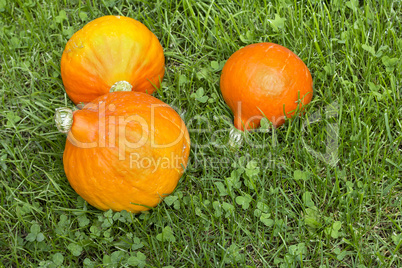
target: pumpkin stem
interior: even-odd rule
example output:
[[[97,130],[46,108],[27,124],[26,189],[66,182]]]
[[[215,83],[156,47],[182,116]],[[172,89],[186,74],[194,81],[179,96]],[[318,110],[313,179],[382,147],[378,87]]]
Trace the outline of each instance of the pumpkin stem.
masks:
[[[119,81],[112,85],[111,89],[110,87],[110,92],[123,91],[130,91],[132,90],[132,86],[129,82],[125,81]]]
[[[229,146],[233,149],[237,149],[241,147],[243,142],[244,132],[234,127],[232,127],[229,133]]]
[[[73,112],[71,109],[64,107],[60,108],[57,108],[55,112],[55,121],[57,129],[62,133],[68,133],[70,130],[73,123]]]

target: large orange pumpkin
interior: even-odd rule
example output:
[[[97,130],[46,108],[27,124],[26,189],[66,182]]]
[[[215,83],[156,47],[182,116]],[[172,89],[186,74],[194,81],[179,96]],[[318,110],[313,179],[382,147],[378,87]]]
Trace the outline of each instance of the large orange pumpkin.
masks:
[[[234,121],[235,127],[241,130],[248,129],[253,129],[258,127],[261,119],[265,116],[275,126],[281,126],[285,121],[285,114],[287,118],[293,115],[296,108],[302,109],[304,105],[311,101],[313,92],[313,81],[309,70],[302,60],[290,50],[277,44],[269,43],[259,43],[246,46],[233,54],[224,65],[220,80],[220,88],[224,99],[234,114]]]
[[[72,111],[66,108],[61,108],[56,111],[56,123],[62,132],[68,133],[63,159],[65,172],[69,182],[74,190],[91,205],[102,210],[111,209],[115,211],[126,210],[135,213],[149,209],[155,206],[174,190],[187,165],[189,155],[190,141],[187,129],[182,119],[171,107],[159,100],[145,93],[133,92],[112,92],[102,96],[85,105],[82,110]]]
[[[61,58],[61,74],[66,93],[75,104],[89,102],[102,95],[109,92],[112,86],[116,83],[124,80],[123,85],[127,84],[133,91],[144,92],[151,94],[159,87],[164,74],[164,60],[163,48],[155,35],[143,24],[131,18],[120,16],[104,16],[90,22],[72,36],[67,43]]]

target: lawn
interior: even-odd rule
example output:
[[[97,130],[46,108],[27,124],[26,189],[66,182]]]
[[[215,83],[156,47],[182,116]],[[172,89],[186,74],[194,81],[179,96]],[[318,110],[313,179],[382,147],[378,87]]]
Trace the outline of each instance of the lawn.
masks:
[[[399,1],[372,0],[356,1],[279,0],[275,1],[185,0],[132,1],[124,0],[80,1],[0,0],[0,261],[0,266],[9,267],[367,267],[402,267],[402,104],[401,100],[402,56],[402,6]],[[70,186],[64,173],[62,157],[67,136],[58,132],[54,122],[55,108],[74,106],[65,93],[60,73],[60,59],[68,38],[91,20],[108,14],[129,16],[145,24],[158,38],[163,46],[166,60],[166,70],[161,89],[154,96],[174,107],[186,123],[192,143],[189,164],[175,191],[151,212],[136,215],[125,212],[100,211],[86,203]],[[272,129],[266,120],[258,131],[246,133],[240,142],[232,137],[233,116],[218,88],[222,66],[232,53],[246,45],[259,42],[273,42],[287,47],[298,55],[310,69],[314,82],[314,96],[305,113],[290,120],[277,129]]]

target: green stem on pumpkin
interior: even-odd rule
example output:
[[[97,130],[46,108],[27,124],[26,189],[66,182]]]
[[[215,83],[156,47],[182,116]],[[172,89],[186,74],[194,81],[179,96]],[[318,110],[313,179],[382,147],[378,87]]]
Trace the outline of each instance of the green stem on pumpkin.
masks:
[[[73,123],[73,112],[71,109],[64,107],[60,108],[57,108],[55,112],[55,121],[57,129],[62,133],[68,133],[70,130]]]
[[[234,127],[232,127],[229,134],[229,144],[230,148],[235,149],[237,149],[241,147],[242,146],[245,133],[242,131]]]
[[[123,91],[130,91],[132,90],[132,86],[129,82],[125,81],[119,81],[112,85],[111,89],[110,87],[110,92]]]

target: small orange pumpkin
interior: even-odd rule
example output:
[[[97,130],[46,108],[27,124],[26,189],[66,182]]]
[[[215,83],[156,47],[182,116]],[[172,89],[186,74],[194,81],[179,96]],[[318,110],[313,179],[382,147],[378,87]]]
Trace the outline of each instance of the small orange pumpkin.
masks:
[[[113,85],[122,81],[123,85],[128,85],[133,91],[144,92],[151,94],[159,87],[164,75],[164,65],[165,61],[162,47],[156,36],[143,24],[131,18],[120,16],[103,16],[90,22],[74,34],[67,43],[61,58],[61,74],[66,93],[75,104],[89,102],[102,95],[108,93]]]
[[[85,105],[82,110],[72,111],[67,108],[59,108],[56,112],[56,124],[61,132],[68,133],[63,159],[65,173],[72,188],[91,205],[102,210],[111,209],[115,211],[126,210],[135,213],[149,209],[155,206],[174,190],[187,165],[189,156],[190,142],[188,131],[182,119],[170,106],[147,94],[136,92],[112,92],[102,96]]]
[[[285,118],[293,115],[297,107],[303,109],[303,106],[311,101],[313,93],[313,81],[309,70],[302,60],[290,50],[277,44],[269,43],[260,43],[247,46],[237,51],[228,59],[223,68],[220,80],[220,88],[225,101],[234,114],[234,123],[236,128],[241,130],[248,129],[253,129],[259,127],[260,121],[264,116],[276,127],[281,125],[285,122]]]

